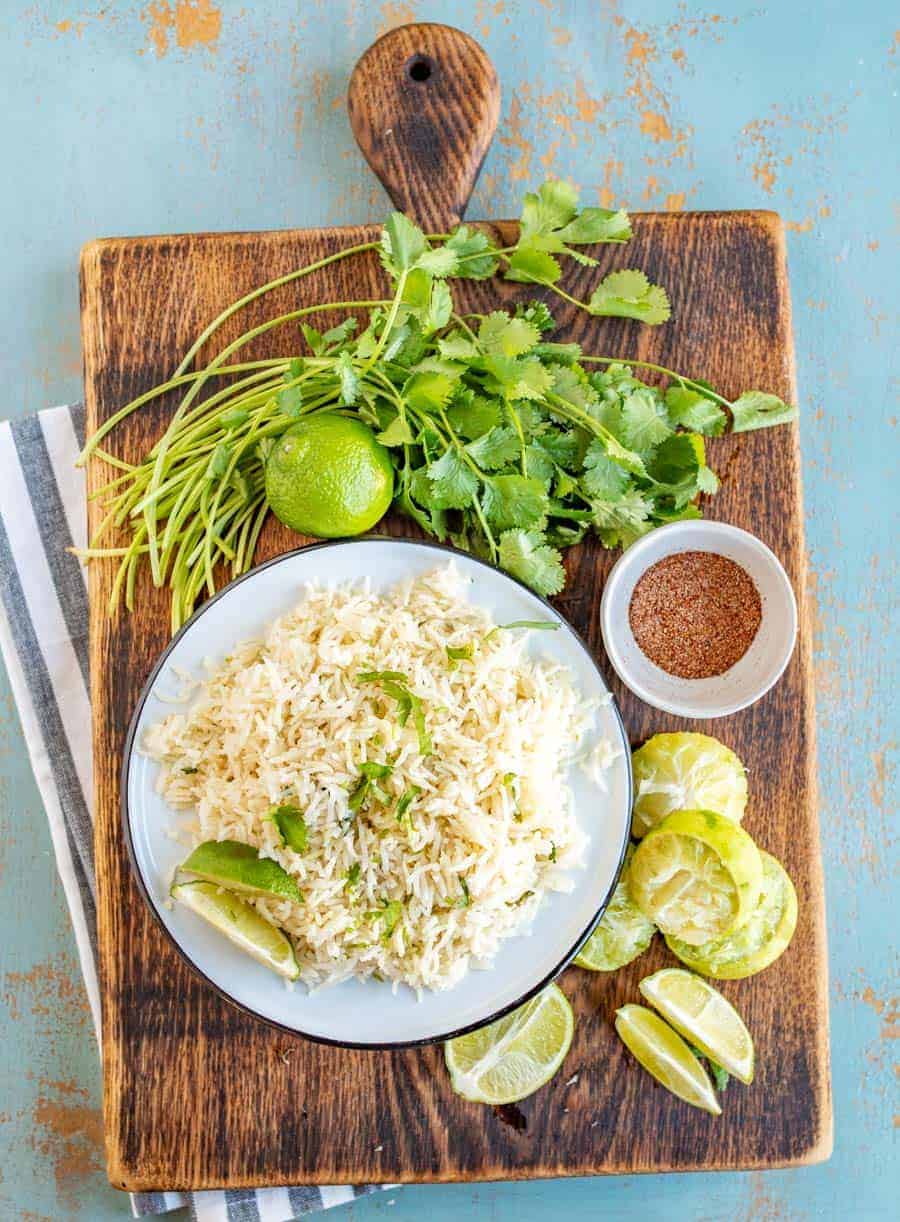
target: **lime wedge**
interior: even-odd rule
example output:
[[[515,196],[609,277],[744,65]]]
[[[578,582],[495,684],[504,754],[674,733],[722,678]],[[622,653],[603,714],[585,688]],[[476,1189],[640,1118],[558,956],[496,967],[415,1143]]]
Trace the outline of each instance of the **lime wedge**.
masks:
[[[468,1100],[496,1105],[516,1102],[531,1094],[551,1079],[558,1070],[570,1047],[574,1029],[574,1017],[568,1001],[556,985],[550,985],[537,996],[502,1019],[445,1044],[445,1057],[454,1091]]]
[[[683,969],[668,968],[659,971],[641,981],[639,987],[642,996],[682,1035],[706,1056],[746,1084],[752,1083],[754,1071],[754,1048],[752,1038],[737,1012],[718,990],[700,977]]]
[[[643,1006],[629,1003],[617,1010],[615,1024],[617,1033],[642,1066],[660,1083],[679,1098],[691,1105],[717,1116],[722,1112],[707,1072],[685,1042],[662,1018]]]
[[[638,839],[673,811],[688,809],[712,810],[737,823],[743,816],[747,800],[747,782],[744,767],[736,754],[715,738],[699,733],[683,732],[656,734],[632,755],[635,796],[631,833]]]
[[[196,847],[180,868],[183,872],[241,893],[284,899],[303,904],[303,897],[292,877],[274,860],[260,857],[253,845],[228,840],[205,842]]]
[[[721,937],[743,924],[758,903],[762,879],[762,866],[759,853],[748,833],[723,816],[710,811],[681,811],[672,813],[646,835],[637,848],[627,875],[631,896],[648,919],[653,920],[663,933],[673,935],[694,946]]]
[[[574,960],[576,965],[589,970],[608,972],[614,971],[631,962],[646,950],[656,930],[656,926],[644,915],[631,898],[626,875],[634,849],[629,845],[622,874],[604,914],[588,940]]]
[[[760,851],[763,873],[762,890],[757,906],[743,925],[723,938],[699,944],[690,944],[672,935],[666,938],[670,950],[690,968],[707,976],[719,979],[739,979],[754,975],[775,962],[788,947],[796,926],[798,909],[796,893],[790,878],[779,862],[766,852]]]
[[[171,895],[224,934],[230,941],[262,964],[284,977],[293,980],[299,976],[299,968],[292,944],[283,932],[263,917],[245,901],[209,882],[192,882],[173,885]]]

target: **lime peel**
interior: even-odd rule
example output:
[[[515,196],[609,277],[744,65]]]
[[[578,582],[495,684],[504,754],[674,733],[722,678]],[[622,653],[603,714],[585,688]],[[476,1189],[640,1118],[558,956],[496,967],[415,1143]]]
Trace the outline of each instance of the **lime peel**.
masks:
[[[742,828],[715,812],[695,810],[674,812],[652,829],[638,846],[628,872],[630,895],[648,918],[654,921],[664,934],[674,935],[691,944],[700,944],[725,935],[746,921],[758,903],[762,880],[762,865],[758,849],[749,835]]]
[[[673,1028],[705,1056],[745,1084],[751,1084],[754,1074],[754,1049],[752,1037],[735,1009],[719,991],[699,976],[680,968],[665,968],[642,980],[639,985],[640,993],[666,1020]]]
[[[686,1103],[715,1115],[721,1115],[721,1109],[708,1075],[700,1062],[679,1034],[654,1012],[638,1004],[627,1004],[616,1011],[615,1028],[621,1039],[643,1067],[668,1090]]]
[[[238,896],[212,883],[198,881],[175,884],[171,889],[171,895],[214,927],[240,949],[267,967],[289,980],[296,980],[300,971],[293,945],[284,933]]]
[[[763,871],[762,891],[756,907],[742,926],[721,938],[698,945],[691,945],[673,935],[667,935],[666,942],[672,953],[694,971],[716,979],[742,979],[756,974],[776,961],[788,947],[795,931],[798,913],[797,897],[792,881],[779,861],[764,851],[760,851]]]
[[[445,1059],[454,1091],[469,1101],[498,1105],[514,1103],[533,1093],[553,1077],[569,1051],[574,1031],[574,1014],[565,996],[554,983],[519,1008],[491,1024],[447,1042],[445,1046]]]

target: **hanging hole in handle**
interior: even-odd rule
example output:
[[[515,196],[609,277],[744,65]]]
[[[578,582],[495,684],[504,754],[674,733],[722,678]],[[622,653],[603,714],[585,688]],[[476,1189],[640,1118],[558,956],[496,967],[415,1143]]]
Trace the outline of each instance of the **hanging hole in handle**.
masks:
[[[430,79],[434,70],[434,64],[429,56],[422,54],[416,54],[407,62],[406,71],[409,78],[416,83],[424,83]]]

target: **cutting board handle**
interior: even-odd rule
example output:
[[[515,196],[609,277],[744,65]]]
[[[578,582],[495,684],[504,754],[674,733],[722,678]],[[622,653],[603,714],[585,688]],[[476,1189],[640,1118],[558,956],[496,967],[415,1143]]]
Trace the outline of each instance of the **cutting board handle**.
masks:
[[[478,43],[462,31],[442,24],[414,23],[395,29],[378,40],[362,55],[355,67],[348,87],[348,108],[352,130],[362,152],[387,191],[393,203],[430,232],[446,232],[462,218],[497,125],[500,103],[499,81],[492,63]]]

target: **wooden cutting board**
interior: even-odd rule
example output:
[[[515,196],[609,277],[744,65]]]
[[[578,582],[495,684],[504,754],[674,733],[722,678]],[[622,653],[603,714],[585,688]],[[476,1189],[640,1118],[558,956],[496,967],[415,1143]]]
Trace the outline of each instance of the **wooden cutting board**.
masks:
[[[713,441],[709,448],[723,487],[705,511],[760,535],[788,568],[801,609],[799,646],[781,682],[753,708],[724,720],[691,724],[647,708],[607,673],[633,744],[655,732],[690,728],[716,734],[737,751],[749,770],[751,798],[744,826],[792,873],[801,914],[794,943],[777,965],[753,979],[723,985],[756,1037],[758,1071],[754,1086],[730,1085],[720,1119],[691,1109],[658,1087],[628,1056],[610,1025],[615,1007],[638,998],[638,979],[671,960],[660,942],[629,968],[608,977],[570,968],[560,980],[577,1013],[576,1037],[563,1071],[511,1114],[464,1102],[451,1092],[439,1048],[367,1053],[325,1047],[272,1030],[228,1004],[186,967],[150,916],[131,875],[120,826],[119,772],[126,729],[143,682],[168,638],[168,596],[142,582],[136,614],[109,619],[106,609],[113,566],[99,563],[89,570],[106,1137],[110,1180],[116,1187],[140,1190],[306,1183],[448,1181],[711,1168],[760,1168],[818,1162],[831,1152],[826,949],[816,802],[814,725],[798,436],[794,426]],[[565,284],[579,298],[611,267],[639,266],[672,293],[673,322],[657,329],[557,310],[563,338],[579,340],[588,351],[654,361],[710,380],[730,395],[755,386],[791,399],[796,395],[784,239],[781,220],[770,212],[637,215],[630,246],[602,248],[600,270],[570,268]],[[368,227],[93,241],[82,256],[83,339],[89,428],[165,377],[208,320],[250,288],[352,243],[371,240],[378,230]],[[442,230],[462,213],[496,122],[499,96],[491,65],[471,40],[442,26],[414,26],[392,33],[368,52],[355,76],[349,105],[359,141],[396,203],[429,226]],[[374,257],[331,266],[240,317],[240,330],[298,303],[382,295],[384,278]],[[599,593],[615,556],[592,541],[567,553],[568,586],[557,603],[605,664],[599,628]],[[116,436],[116,452],[136,462],[162,430],[171,405],[159,401],[130,418]],[[524,296],[515,285],[458,283],[453,287],[469,308],[485,310]],[[298,538],[271,522],[260,541],[259,560],[297,545]],[[255,355],[290,351],[296,337],[281,333]],[[88,480],[96,489],[108,474],[94,462]],[[416,533],[406,520],[389,521],[391,533]]]

